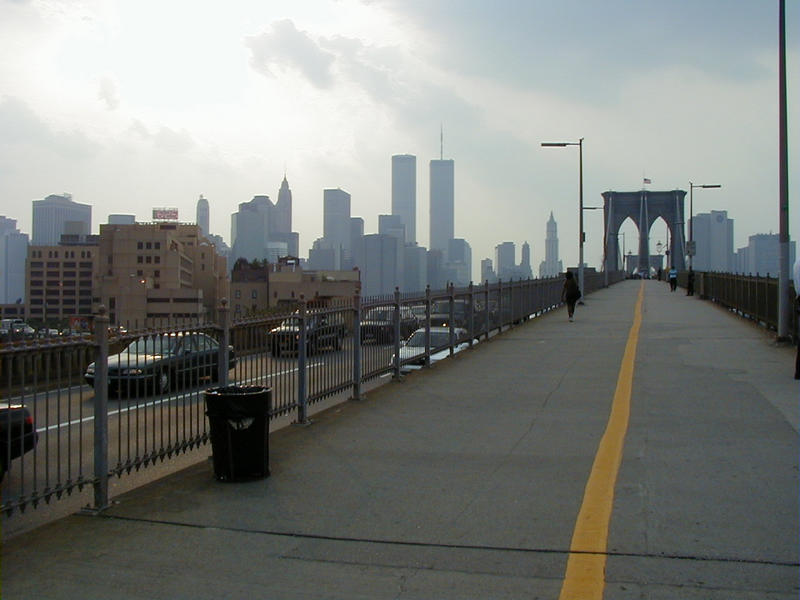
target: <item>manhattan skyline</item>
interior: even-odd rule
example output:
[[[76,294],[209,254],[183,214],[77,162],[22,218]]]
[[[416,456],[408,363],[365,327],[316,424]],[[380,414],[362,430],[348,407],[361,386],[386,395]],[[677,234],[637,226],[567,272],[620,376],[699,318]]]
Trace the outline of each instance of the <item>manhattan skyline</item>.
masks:
[[[734,247],[745,246],[749,235],[777,230],[777,4],[711,0],[701,3],[552,2],[500,3],[472,0],[460,2],[240,2],[220,12],[207,6],[98,0],[86,3],[0,2],[0,50],[14,58],[0,64],[0,213],[17,220],[21,231],[31,232],[30,201],[65,192],[93,208],[93,229],[113,213],[132,213],[147,222],[152,206],[177,206],[183,221],[192,221],[200,193],[211,202],[210,230],[229,241],[230,214],[258,194],[275,198],[277,185],[287,173],[294,197],[294,230],[300,233],[302,255],[322,233],[322,190],[340,187],[352,195],[352,214],[365,217],[365,232],[377,231],[377,214],[391,214],[391,156],[403,152],[417,156],[417,242],[429,247],[429,161],[440,157],[443,124],[445,156],[455,160],[455,233],[471,243],[475,258],[490,257],[498,240],[530,240],[534,265],[544,258],[543,232],[551,209],[559,222],[560,253],[566,267],[577,263],[578,158],[575,149],[542,151],[541,141],[584,141],[584,196],[587,206],[600,205],[603,190],[638,190],[647,177],[653,190],[688,189],[688,181],[722,184],[722,189],[695,193],[694,211],[726,210],[735,223]],[[800,6],[787,5],[790,156],[797,156],[799,107],[796,83]],[[602,256],[602,221],[597,211],[585,213],[586,262],[598,266]],[[797,237],[798,189],[790,178],[790,233]],[[664,224],[656,223],[650,239],[663,237]]]

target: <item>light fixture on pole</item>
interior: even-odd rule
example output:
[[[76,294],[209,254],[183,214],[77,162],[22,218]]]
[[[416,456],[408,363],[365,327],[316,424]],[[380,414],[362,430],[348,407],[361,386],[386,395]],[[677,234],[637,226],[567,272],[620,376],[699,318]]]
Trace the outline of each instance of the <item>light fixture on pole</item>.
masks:
[[[583,229],[583,179],[582,156],[582,143],[584,138],[580,138],[578,142],[542,142],[541,147],[556,147],[579,146],[579,254],[578,277],[578,284],[582,294],[585,294],[584,279],[584,255],[583,248],[585,236]],[[583,303],[582,297],[579,303]]]
[[[721,188],[721,184],[693,184],[690,180],[690,204],[689,227],[689,270],[692,270],[693,258],[695,251],[693,236],[693,188]]]

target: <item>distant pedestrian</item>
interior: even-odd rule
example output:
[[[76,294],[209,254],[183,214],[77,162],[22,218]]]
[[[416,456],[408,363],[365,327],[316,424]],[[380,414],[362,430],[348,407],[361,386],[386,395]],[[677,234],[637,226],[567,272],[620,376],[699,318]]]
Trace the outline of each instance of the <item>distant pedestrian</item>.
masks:
[[[793,279],[796,297],[795,298],[795,306],[797,327],[795,333],[794,331],[797,345],[797,349],[795,369],[794,379],[800,379],[800,257],[798,257],[795,262],[793,268]]]
[[[662,269],[663,268],[659,267],[657,273],[657,279],[658,281],[662,281],[663,273]]]
[[[677,287],[677,275],[678,277],[677,268],[673,267],[669,269],[668,278],[671,292],[674,292]]]
[[[687,296],[694,296],[695,279],[695,275],[694,271],[690,268],[688,272],[687,279]]]
[[[567,304],[568,314],[568,318],[570,322],[574,321],[574,312],[576,303],[581,296],[581,290],[580,290],[572,272],[568,271],[565,275],[565,281],[562,289],[561,300]]]

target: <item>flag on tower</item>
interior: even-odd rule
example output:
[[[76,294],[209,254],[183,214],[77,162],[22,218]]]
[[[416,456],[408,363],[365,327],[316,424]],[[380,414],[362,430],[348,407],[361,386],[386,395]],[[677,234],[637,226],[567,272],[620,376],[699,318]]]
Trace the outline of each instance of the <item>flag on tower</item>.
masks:
[[[647,178],[644,178],[643,181],[644,184],[652,184],[651,179]]]

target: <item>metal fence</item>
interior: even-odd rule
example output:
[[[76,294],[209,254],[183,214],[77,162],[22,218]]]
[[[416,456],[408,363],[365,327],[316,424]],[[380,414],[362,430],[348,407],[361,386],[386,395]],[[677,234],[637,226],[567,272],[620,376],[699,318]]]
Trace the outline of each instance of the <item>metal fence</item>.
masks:
[[[263,385],[272,388],[271,419],[288,416],[301,424],[308,421],[309,406],[340,393],[343,398],[360,399],[364,385],[436,362],[560,305],[561,278],[506,282],[409,294],[347,300],[320,305],[309,302],[293,312],[231,323],[228,307],[219,307],[216,323],[184,322],[164,327],[132,331],[110,328],[107,314],[97,314],[92,336],[22,341],[0,345],[0,463],[3,473],[1,510],[6,516],[77,493],[91,494],[90,505],[98,511],[108,505],[109,478],[123,476],[206,444],[210,439],[202,392],[210,387],[230,385]],[[586,273],[584,292],[589,293],[603,286],[603,274]],[[621,272],[610,278],[612,284],[622,279]]]
[[[750,275],[697,271],[695,275],[695,293],[700,297],[719,304],[743,317],[771,330],[777,330],[778,322],[778,279],[770,276]],[[793,336],[797,337],[797,311],[793,310],[789,329]],[[679,286],[686,288],[688,279],[688,272],[680,272],[678,280]],[[794,304],[796,296],[792,282],[790,283],[788,303]]]

